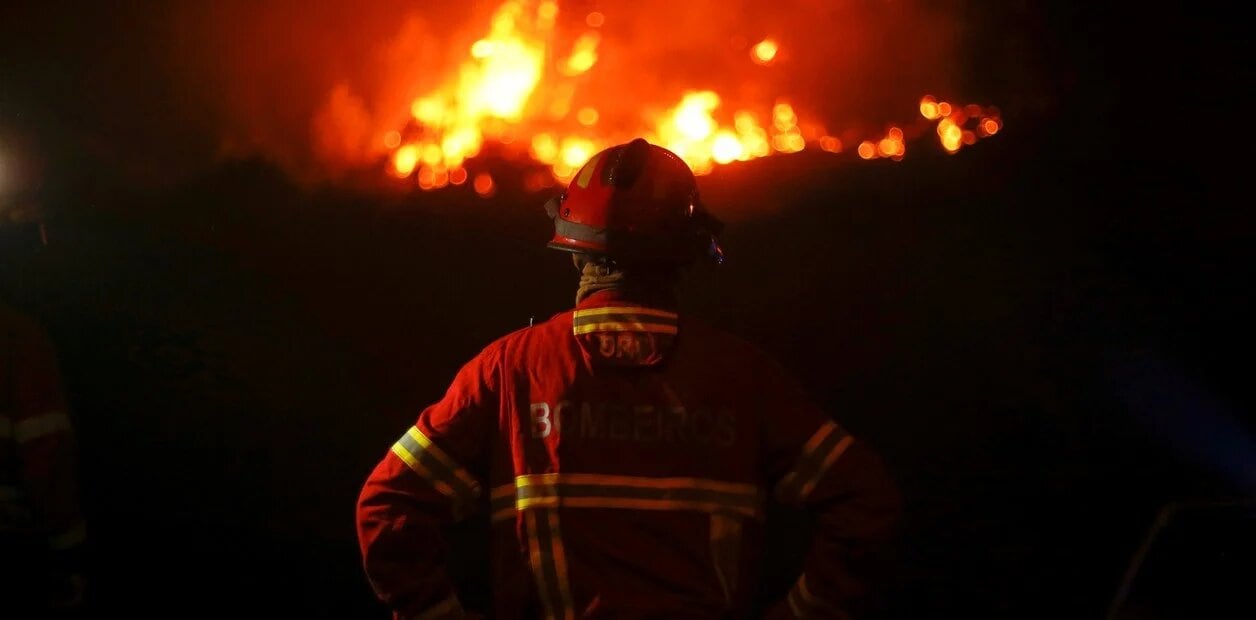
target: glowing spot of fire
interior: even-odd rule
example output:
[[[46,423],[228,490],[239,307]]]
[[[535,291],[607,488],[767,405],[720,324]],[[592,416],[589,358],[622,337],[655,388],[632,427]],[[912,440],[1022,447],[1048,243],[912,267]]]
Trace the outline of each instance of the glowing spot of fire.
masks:
[[[735,134],[726,130],[722,130],[716,135],[712,145],[712,157],[717,163],[726,164],[735,160],[743,159],[745,154],[744,147]]]
[[[492,177],[489,173],[483,172],[476,175],[473,182],[473,187],[476,193],[485,197],[491,196],[495,190],[495,184]]]
[[[469,174],[465,162],[479,154],[486,144],[516,145],[507,152],[524,150],[548,169],[525,174],[523,186],[531,192],[571,178],[594,152],[637,135],[677,153],[698,174],[706,174],[715,166],[814,147],[837,154],[847,146],[824,126],[781,99],[768,109],[737,107],[731,117],[718,108],[723,104],[742,101],[724,97],[741,92],[759,92],[754,88],[721,94],[713,90],[687,92],[670,108],[643,96],[638,120],[604,116],[614,102],[592,96],[615,96],[586,90],[591,82],[581,76],[599,69],[600,33],[607,17],[599,11],[588,11],[583,20],[590,30],[576,36],[566,49],[555,34],[559,5],[555,0],[500,0],[488,27],[475,39],[463,64],[452,67],[443,85],[412,100],[409,111],[414,120],[403,129],[383,134],[383,144],[393,154],[386,164],[389,173],[405,178],[415,173],[417,186],[426,189],[471,183],[482,196],[496,192],[492,176]],[[1001,131],[1003,124],[997,108],[947,103],[927,94],[919,100],[920,115],[935,124],[941,144],[951,152]],[[902,158],[908,141],[903,130],[892,126],[885,135],[860,142],[856,151],[862,159]],[[759,64],[768,66],[782,56],[779,41],[767,37],[756,43],[735,35],[729,45]]]
[[[552,135],[548,134],[539,134],[533,137],[531,148],[532,155],[537,161],[547,164],[552,164],[557,160],[559,152],[558,143]]]
[[[776,129],[781,132],[786,132],[795,127],[797,123],[797,116],[792,107],[787,103],[777,103],[773,108],[773,123]]]
[[[449,180],[450,184],[457,186],[461,185],[466,182],[468,176],[467,169],[460,167],[452,169],[449,173]]]
[[[757,64],[765,65],[771,62],[775,57],[778,51],[778,45],[773,39],[767,38],[756,44],[752,49],[752,58]]]
[[[423,146],[420,158],[422,162],[428,165],[434,165],[440,162],[443,156],[440,146],[430,143]]]
[[[400,148],[394,153],[393,160],[393,165],[394,173],[400,177],[406,177],[412,172],[418,163],[418,149],[413,145],[407,145]]]
[[[495,42],[482,39],[475,42],[471,47],[470,53],[475,58],[483,59],[493,55],[496,48]]]
[[[445,104],[437,98],[424,98],[414,101],[411,107],[411,114],[417,121],[423,124],[435,126],[440,125],[444,117],[445,111]]]
[[[589,32],[581,35],[574,43],[572,53],[562,65],[562,74],[570,76],[578,75],[587,71],[595,65],[598,59],[597,48],[601,36],[596,32]]]
[[[596,151],[596,146],[592,141],[585,139],[572,137],[564,139],[561,149],[561,153],[562,163],[573,170],[577,169],[585,163]]]
[[[683,138],[692,141],[700,141],[711,135],[716,125],[710,114],[719,104],[719,97],[712,91],[701,91],[686,94],[672,116],[672,123]]]
[[[961,145],[963,138],[963,131],[959,125],[949,118],[945,118],[938,125],[937,130],[941,143],[945,150],[951,153],[957,152]]]
[[[927,95],[921,99],[919,107],[921,115],[928,120],[937,120],[941,115],[938,103],[934,97],[930,95]]]

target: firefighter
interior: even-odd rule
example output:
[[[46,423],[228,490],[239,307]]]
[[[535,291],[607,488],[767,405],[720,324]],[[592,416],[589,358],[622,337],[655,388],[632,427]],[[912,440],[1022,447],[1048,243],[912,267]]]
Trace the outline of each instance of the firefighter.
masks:
[[[574,308],[495,340],[461,368],[443,398],[423,410],[367,477],[357,503],[357,528],[364,568],[371,586],[396,618],[461,618],[466,614],[451,579],[443,527],[481,510],[489,514],[492,603],[487,613],[494,618],[859,618],[875,598],[880,562],[893,540],[901,504],[897,488],[879,456],[814,404],[781,365],[752,345],[704,324],[678,309],[676,286],[680,271],[700,257],[724,259],[716,237],[722,225],[699,201],[694,173],[674,153],[638,138],[597,153],[581,168],[563,194],[545,205],[556,231],[548,247],[569,252],[581,275]],[[769,501],[806,508],[815,515],[810,549],[789,591],[765,605],[755,603],[763,575],[765,507]]]
[[[6,294],[0,294],[0,618],[38,618],[75,615],[83,610],[85,521],[80,507],[75,444],[56,352],[49,335],[35,319],[5,302]],[[4,240],[6,267],[0,293],[15,294],[13,284],[21,279],[21,247],[43,245],[43,226],[36,222],[7,221],[0,222],[0,240]]]

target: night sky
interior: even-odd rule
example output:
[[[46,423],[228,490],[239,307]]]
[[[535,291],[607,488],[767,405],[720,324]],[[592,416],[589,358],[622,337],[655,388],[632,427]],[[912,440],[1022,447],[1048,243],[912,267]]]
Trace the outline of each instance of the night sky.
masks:
[[[957,34],[950,85],[965,98],[1000,105],[1006,130],[952,156],[923,143],[900,162],[837,159],[810,152],[731,165],[699,180],[707,205],[728,220],[726,266],[691,270],[681,291],[684,308],[775,353],[841,422],[882,451],[908,499],[906,539],[890,617],[1103,618],[1160,509],[1178,507],[1122,607],[1130,618],[1205,617],[1256,577],[1252,511],[1209,509],[1209,505],[1256,497],[1256,443],[1249,355],[1254,229],[1249,188],[1251,71],[1240,55],[1239,20],[1203,2],[1131,5],[954,1],[946,3]],[[545,249],[544,194],[526,192],[490,154],[483,164],[503,171],[498,193],[486,200],[461,187],[434,194],[364,186],[351,175],[297,179],[306,125],[277,123],[251,150],[224,147],[227,135],[254,135],[249,114],[268,99],[208,97],[232,82],[234,50],[258,37],[221,25],[198,30],[199,18],[230,20],[199,5],[135,1],[5,4],[0,22],[0,205],[39,204],[46,210],[49,244],[36,250],[19,231],[0,237],[0,291],[43,322],[58,345],[79,437],[92,552],[91,611],[100,614],[254,609],[287,617],[384,618],[359,569],[352,514],[359,484],[421,407],[439,397],[459,366],[497,336],[570,307],[577,281],[566,256]],[[806,518],[782,512],[765,597],[786,584]],[[481,590],[477,522],[449,532],[462,546],[453,567],[472,602]],[[306,5],[276,1],[260,23],[275,25]],[[306,34],[335,21],[331,9],[293,20]],[[232,89],[276,88],[257,71]],[[261,119],[315,114],[310,102]],[[376,27],[395,1],[348,30]]]

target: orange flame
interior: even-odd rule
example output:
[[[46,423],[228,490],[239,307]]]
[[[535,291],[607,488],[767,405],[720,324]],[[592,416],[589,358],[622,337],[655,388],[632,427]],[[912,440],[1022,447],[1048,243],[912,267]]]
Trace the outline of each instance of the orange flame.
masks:
[[[495,182],[485,173],[469,175],[464,165],[488,143],[506,145],[549,168],[549,179],[528,174],[523,185],[531,191],[571,178],[581,165],[601,149],[641,136],[678,154],[698,175],[709,173],[718,165],[815,148],[830,153],[843,153],[843,142],[818,123],[803,120],[792,102],[779,96],[769,111],[728,104],[727,98],[714,90],[693,88],[667,107],[649,107],[645,100],[634,126],[605,122],[598,101],[588,101],[580,89],[586,74],[597,69],[602,39],[599,29],[611,18],[598,11],[587,14],[579,27],[585,31],[563,38],[557,30],[558,4],[553,0],[505,0],[492,16],[486,33],[469,47],[467,59],[444,85],[413,100],[410,109],[412,120],[407,129],[384,134],[384,146],[391,152],[390,173],[403,179],[413,176],[419,188],[427,190],[465,183],[470,175],[475,192],[485,197],[495,192]],[[919,103],[921,119],[934,123],[942,148],[951,153],[997,133],[1003,126],[997,109],[972,105],[956,106],[927,95]],[[904,157],[909,139],[926,133],[920,126],[908,125],[908,131],[893,125],[881,136],[866,136],[855,151],[861,159],[886,158],[897,161]],[[764,38],[749,47],[750,62],[769,68],[781,66],[780,43],[772,38]]]

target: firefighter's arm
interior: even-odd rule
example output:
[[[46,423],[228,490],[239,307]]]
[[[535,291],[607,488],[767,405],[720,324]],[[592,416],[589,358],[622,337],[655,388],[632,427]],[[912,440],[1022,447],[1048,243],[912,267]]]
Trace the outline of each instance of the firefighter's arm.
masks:
[[[789,379],[781,375],[775,388],[780,402],[789,406],[776,411],[766,437],[769,476],[775,483],[773,494],[781,504],[804,507],[815,516],[810,548],[794,586],[768,613],[767,618],[810,618],[859,619],[873,612],[889,576],[902,510],[902,500],[897,486],[879,455],[869,446],[853,437],[829,416],[814,406]]]
[[[42,332],[33,330],[19,339],[15,352],[17,414],[12,430],[20,463],[23,488],[53,553],[54,569],[67,579],[83,571],[82,547],[86,539],[86,529],[80,503],[77,464],[77,450],[55,350]],[[73,603],[77,593],[68,593],[68,602]]]
[[[466,517],[475,509],[483,491],[477,472],[483,472],[497,420],[497,382],[495,357],[489,349],[463,367],[442,399],[423,411],[414,426],[406,429],[369,476],[360,493],[357,508],[357,531],[364,567],[373,590],[398,619],[426,619],[463,618],[465,614],[445,569],[443,526]]]

